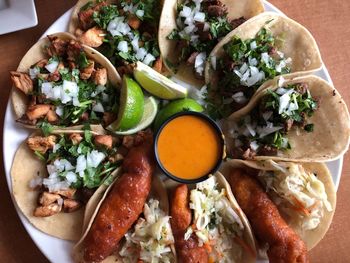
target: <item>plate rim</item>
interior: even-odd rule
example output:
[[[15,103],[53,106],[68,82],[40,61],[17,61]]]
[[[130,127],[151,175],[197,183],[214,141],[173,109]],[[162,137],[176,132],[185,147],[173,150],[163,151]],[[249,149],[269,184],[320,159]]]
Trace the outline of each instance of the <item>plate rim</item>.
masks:
[[[35,228],[24,216],[18,207],[12,192],[12,185],[10,172],[15,151],[11,158],[6,158],[6,149],[9,143],[7,139],[9,135],[9,131],[14,128],[18,128],[11,115],[14,114],[9,96],[4,119],[3,132],[3,161],[7,184],[11,198],[17,213],[22,223],[28,234],[43,255],[51,262],[73,262],[70,255],[73,242],[60,239],[48,235]],[[40,38],[42,38],[49,34],[57,32],[63,28],[68,29],[68,22],[74,7],[73,6],[58,18],[44,33]],[[337,190],[339,185],[343,163],[343,156],[331,162],[326,162],[327,166],[331,165],[335,166],[337,170],[334,175],[331,170],[331,172],[334,183]],[[321,69],[313,74],[323,74],[322,78],[326,79],[333,86],[333,82],[324,63]],[[264,7],[270,11],[285,15],[284,13],[272,4],[265,0],[263,0]],[[21,131],[26,137],[30,132],[30,130],[20,127]],[[17,145],[23,141],[17,138]],[[268,262],[266,261],[258,261],[261,262]],[[30,1],[34,4],[33,0]]]

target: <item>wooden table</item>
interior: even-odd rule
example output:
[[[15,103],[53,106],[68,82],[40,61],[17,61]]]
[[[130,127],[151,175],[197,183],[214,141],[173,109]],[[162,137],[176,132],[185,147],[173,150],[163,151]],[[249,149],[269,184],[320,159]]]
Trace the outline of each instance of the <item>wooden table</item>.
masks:
[[[343,96],[350,107],[350,91],[348,87],[350,80],[349,68],[350,56],[350,17],[348,13],[350,9],[350,1],[336,0],[332,1],[324,0],[295,0],[291,1],[277,0],[270,1],[289,16],[307,27],[314,36],[319,45],[324,62],[327,66],[335,86]],[[36,5],[39,23],[36,27],[0,36],[0,93],[0,101],[1,131],[11,84],[10,85],[9,70],[15,70],[21,58],[51,24],[68,9],[74,5],[75,1],[71,0],[60,1],[44,0],[37,0]],[[24,229],[16,213],[10,197],[5,178],[3,167],[0,182],[0,262],[47,262],[47,260],[32,241]],[[349,262],[348,258],[350,239],[349,233],[350,229],[350,162],[350,154],[346,154],[344,161],[343,172],[338,193],[337,208],[333,222],[326,236],[315,249],[310,252],[312,262]],[[3,166],[2,155],[0,164]]]

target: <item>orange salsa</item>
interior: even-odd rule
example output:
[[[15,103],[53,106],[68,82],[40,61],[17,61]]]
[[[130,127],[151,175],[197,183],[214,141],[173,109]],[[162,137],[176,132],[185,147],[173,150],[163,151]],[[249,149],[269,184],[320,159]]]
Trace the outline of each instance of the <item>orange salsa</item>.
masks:
[[[160,132],[158,139],[157,146],[158,158],[163,167],[170,173],[175,176],[182,179],[196,179],[209,174],[216,165],[218,161],[222,156],[222,143],[218,133],[210,123],[201,117],[193,115],[183,115],[171,120]]]

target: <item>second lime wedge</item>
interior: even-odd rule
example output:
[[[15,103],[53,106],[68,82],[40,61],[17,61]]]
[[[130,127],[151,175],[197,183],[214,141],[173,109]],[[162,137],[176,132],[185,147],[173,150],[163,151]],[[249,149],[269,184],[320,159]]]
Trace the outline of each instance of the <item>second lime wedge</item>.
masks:
[[[120,98],[120,104],[119,108],[118,117],[116,121],[109,125],[108,129],[114,131],[125,131],[135,127],[137,125],[138,125],[142,118],[144,110],[144,96],[141,88],[138,83],[133,80],[133,79],[128,77],[124,75],[122,83]]]
[[[181,99],[173,101],[172,101],[166,105],[159,111],[156,117],[154,125],[155,130],[158,130],[159,128],[168,118],[177,113],[185,111],[190,111],[201,112],[204,110],[202,106],[194,100],[189,98],[184,98],[186,99]]]
[[[181,98],[185,98],[187,95],[187,89],[167,78],[156,71],[150,67],[146,65],[141,62],[137,62],[133,72],[134,77],[139,84],[146,90],[153,95],[159,98],[169,100]]]

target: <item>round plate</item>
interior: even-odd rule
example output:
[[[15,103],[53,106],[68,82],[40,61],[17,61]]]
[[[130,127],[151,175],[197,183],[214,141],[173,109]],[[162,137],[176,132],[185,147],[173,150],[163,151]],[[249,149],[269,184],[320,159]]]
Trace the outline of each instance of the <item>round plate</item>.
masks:
[[[73,263],[70,253],[71,254],[73,243],[50,236],[38,230],[29,223],[18,208],[12,194],[11,195],[12,199],[16,208],[18,214],[25,228],[35,243],[41,251],[50,261],[60,263],[60,262]],[[14,155],[21,142],[27,138],[30,133],[30,130],[25,129],[15,122],[15,117],[10,100],[7,106],[4,122],[3,137],[3,149],[4,163],[7,181],[10,192],[12,193],[12,188],[11,184],[10,171]],[[72,9],[70,9],[50,26],[51,27],[42,35],[45,36],[57,32],[67,31]],[[327,165],[330,170],[334,182],[337,189],[339,184],[343,161],[343,156],[338,159],[327,163]],[[326,67],[323,65],[322,69],[314,74],[333,84]],[[282,12],[266,1],[264,0],[265,10],[282,14]]]

